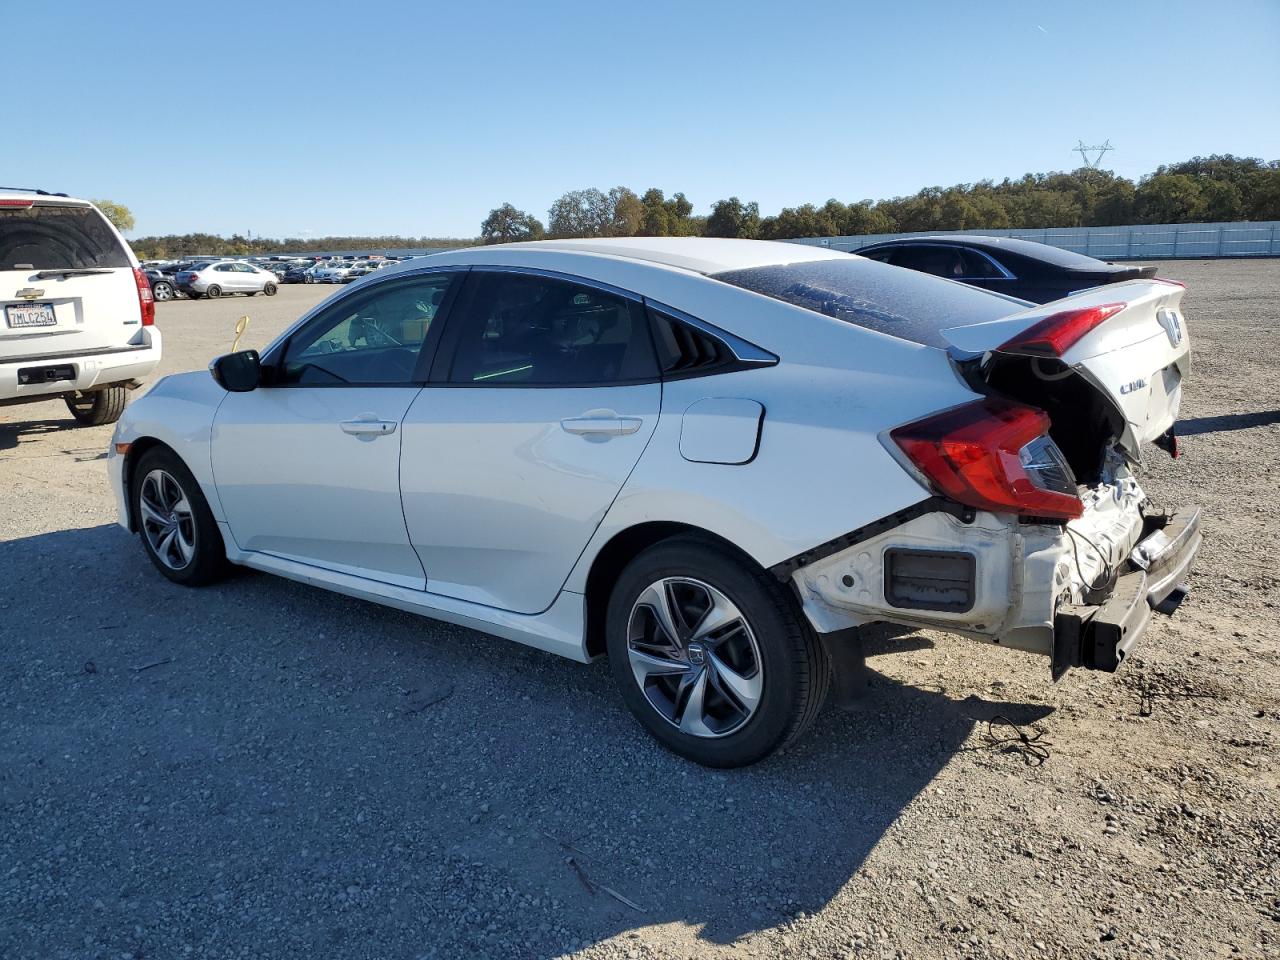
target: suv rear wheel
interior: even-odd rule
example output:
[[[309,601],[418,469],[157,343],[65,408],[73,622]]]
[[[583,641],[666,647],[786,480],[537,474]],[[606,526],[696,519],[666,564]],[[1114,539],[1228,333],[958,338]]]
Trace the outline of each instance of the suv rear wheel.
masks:
[[[122,414],[127,402],[128,392],[125,386],[110,386],[105,388],[73,397],[67,397],[65,402],[69,410],[79,424],[89,426],[98,426],[116,422]]]
[[[737,767],[753,763],[799,739],[817,716],[829,686],[831,670],[825,649],[779,583],[723,546],[694,537],[678,537],[651,547],[630,562],[612,591],[606,619],[606,641],[612,672],[626,704],[651,734],[674,752],[709,767]]]

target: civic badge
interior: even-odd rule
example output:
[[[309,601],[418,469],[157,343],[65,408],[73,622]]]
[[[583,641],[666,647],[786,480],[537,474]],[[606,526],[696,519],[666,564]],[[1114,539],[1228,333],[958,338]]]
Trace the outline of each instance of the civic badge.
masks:
[[[1183,338],[1183,333],[1181,320],[1177,312],[1171,309],[1165,308],[1157,311],[1157,320],[1165,331],[1172,346],[1178,346]]]

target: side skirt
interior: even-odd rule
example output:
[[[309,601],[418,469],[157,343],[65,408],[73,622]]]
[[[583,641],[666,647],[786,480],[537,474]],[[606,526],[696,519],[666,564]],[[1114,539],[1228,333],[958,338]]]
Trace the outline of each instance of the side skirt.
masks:
[[[231,562],[306,584],[472,629],[520,643],[579,662],[589,662],[584,638],[585,620],[585,596],[563,590],[549,609],[540,614],[524,615],[370,580],[256,552],[229,550]]]

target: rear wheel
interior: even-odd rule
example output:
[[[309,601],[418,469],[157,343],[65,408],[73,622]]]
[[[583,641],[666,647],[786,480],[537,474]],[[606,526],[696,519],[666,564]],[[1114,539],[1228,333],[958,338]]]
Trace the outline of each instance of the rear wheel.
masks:
[[[128,391],[124,386],[111,386],[74,397],[67,397],[65,402],[70,412],[81,425],[98,426],[116,422],[122,414],[127,403]]]
[[[153,288],[153,295],[155,300],[160,301],[167,301],[174,298],[174,290],[170,284],[162,282],[157,282]]]
[[[641,553],[621,574],[610,599],[606,624],[606,641],[613,675],[629,708],[654,737],[678,754],[710,767],[737,767],[753,763],[799,739],[817,716],[830,683],[830,664],[820,642],[780,583],[723,546],[693,537],[679,537],[659,544]]]
[[[208,287],[204,295],[210,298],[217,298],[221,296],[222,292],[221,287],[215,284]]]
[[[222,577],[229,568],[220,532],[196,480],[179,457],[166,447],[155,447],[143,454],[133,473],[131,506],[145,550],[156,568],[171,581],[189,586],[205,585]]]
[[[269,282],[263,287],[263,292],[268,296],[274,296],[277,292],[277,284]]]

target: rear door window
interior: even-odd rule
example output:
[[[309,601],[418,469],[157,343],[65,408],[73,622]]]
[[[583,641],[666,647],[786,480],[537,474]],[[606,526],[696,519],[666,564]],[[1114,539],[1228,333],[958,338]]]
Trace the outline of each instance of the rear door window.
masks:
[[[863,258],[849,257],[752,268],[711,274],[714,279],[861,327],[925,345],[945,347],[940,330],[985,322],[1007,316],[1030,305],[1024,301],[957,283],[948,283],[928,274],[905,270]]]
[[[0,270],[25,269],[39,270],[131,267],[128,254],[103,216],[91,207],[36,202],[32,207],[0,208]]]
[[[659,375],[644,310],[637,302],[587,285],[542,276],[505,273],[474,274],[477,287],[464,316],[449,379],[453,382],[480,385],[607,385],[656,379]]]
[[[950,279],[955,279],[965,276],[965,263],[960,250],[956,248],[939,246],[922,245],[897,248],[890,261],[893,265],[915,270]]]

